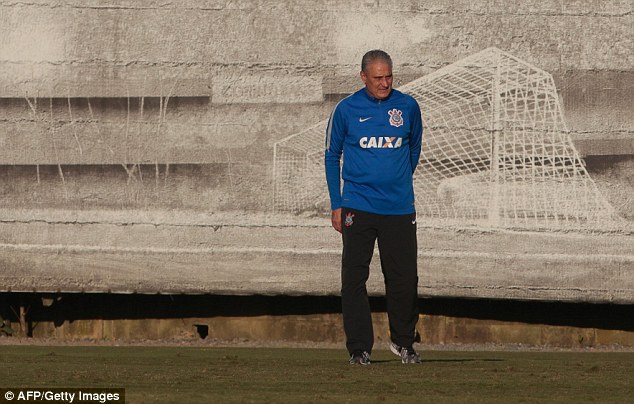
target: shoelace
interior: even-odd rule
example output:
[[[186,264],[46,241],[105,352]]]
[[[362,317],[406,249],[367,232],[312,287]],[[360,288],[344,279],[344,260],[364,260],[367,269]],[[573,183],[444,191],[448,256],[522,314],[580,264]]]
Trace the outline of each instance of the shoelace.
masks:
[[[368,352],[364,351],[357,351],[353,353],[352,357],[360,356],[362,358],[367,361],[370,361],[370,356]]]

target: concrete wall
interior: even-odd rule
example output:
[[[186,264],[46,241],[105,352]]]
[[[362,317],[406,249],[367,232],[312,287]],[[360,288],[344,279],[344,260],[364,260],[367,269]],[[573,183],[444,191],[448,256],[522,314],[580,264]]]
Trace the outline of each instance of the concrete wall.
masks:
[[[41,210],[84,211],[97,211],[88,222],[98,225],[91,231],[98,232],[101,219],[123,216],[122,223],[137,222],[138,210],[161,210],[163,219],[177,211],[183,225],[190,225],[200,213],[228,214],[219,223],[235,222],[233,215],[241,214],[244,233],[262,224],[251,216],[271,212],[273,143],[326,118],[337,100],[359,87],[358,71],[361,55],[370,48],[384,48],[394,57],[396,84],[403,84],[493,45],[554,74],[574,143],[584,156],[621,155],[619,176],[604,174],[604,185],[618,211],[631,221],[633,184],[631,157],[634,153],[634,7],[631,1],[478,1],[286,1],[187,1],[172,3],[121,0],[99,1],[60,0],[19,2],[0,0],[0,188],[4,208],[3,263],[15,270],[28,260],[13,247],[17,234],[30,236],[23,244],[33,244],[43,230],[27,230],[9,224],[37,221],[55,226],[57,213],[45,214]],[[111,248],[111,243],[73,241],[72,229],[34,248],[37,252],[49,245]],[[631,277],[631,255],[616,254],[615,285]],[[529,281],[520,296],[533,298],[531,286],[552,279],[548,272]],[[610,284],[603,281],[589,288],[598,291],[601,301],[610,300]],[[23,279],[12,283],[5,279],[5,290],[35,287]],[[619,300],[632,301],[633,291],[619,289]],[[302,239],[302,217],[294,223],[297,238]],[[450,283],[472,285],[469,279],[458,275]],[[166,240],[159,248],[178,248],[178,242]],[[338,240],[335,236],[324,249],[338,249]],[[284,217],[267,220],[267,226],[289,220]],[[583,281],[568,286],[585,290],[590,286]],[[57,278],[73,278],[63,268]],[[56,275],[51,274],[51,288],[56,288]],[[91,288],[83,279],[76,288]],[[24,279],[37,278],[39,268]]]
[[[221,163],[226,169],[219,176],[229,176],[229,163],[245,177],[257,177],[258,184],[270,182],[272,144],[278,140],[328,116],[335,100],[359,87],[358,66],[361,55],[369,48],[382,47],[394,55],[397,82],[407,82],[490,46],[497,46],[555,75],[572,135],[583,154],[633,154],[634,113],[634,53],[632,3],[628,1],[530,1],[521,3],[490,1],[473,2],[381,1],[316,2],[302,1],[195,1],[164,5],[160,2],[106,1],[36,1],[25,3],[1,1],[0,52],[0,102],[1,164],[28,164]],[[241,194],[250,191],[251,181],[244,187],[220,186],[220,192]],[[269,199],[265,188],[255,209],[266,209]]]

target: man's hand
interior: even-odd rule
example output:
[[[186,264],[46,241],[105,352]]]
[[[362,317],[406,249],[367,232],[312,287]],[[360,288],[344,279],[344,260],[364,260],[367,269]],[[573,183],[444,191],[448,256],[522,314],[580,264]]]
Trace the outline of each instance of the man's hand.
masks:
[[[342,208],[339,208],[332,211],[331,216],[332,227],[337,231],[342,234],[342,224],[341,222]]]

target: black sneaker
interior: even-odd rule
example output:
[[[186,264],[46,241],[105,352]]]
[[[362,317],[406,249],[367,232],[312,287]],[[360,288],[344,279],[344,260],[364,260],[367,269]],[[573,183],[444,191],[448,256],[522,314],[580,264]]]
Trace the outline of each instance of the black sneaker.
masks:
[[[352,353],[349,362],[352,365],[357,364],[364,365],[368,365],[371,363],[370,360],[370,354],[366,351],[357,350]]]
[[[401,347],[394,343],[395,342],[390,342],[390,348],[391,352],[400,357],[403,364],[410,364],[408,363],[420,364],[421,362],[420,355],[411,347]]]

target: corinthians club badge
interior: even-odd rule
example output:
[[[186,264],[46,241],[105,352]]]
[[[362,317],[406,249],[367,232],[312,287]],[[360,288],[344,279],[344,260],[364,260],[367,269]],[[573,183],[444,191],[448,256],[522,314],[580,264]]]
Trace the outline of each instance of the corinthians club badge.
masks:
[[[389,122],[391,126],[399,127],[403,125],[402,111],[395,109],[391,109],[393,110],[388,111],[389,117],[390,115]]]
[[[344,223],[346,227],[348,227],[352,226],[353,222],[353,217],[356,215],[352,214],[354,213],[348,212],[345,217],[345,219]]]

